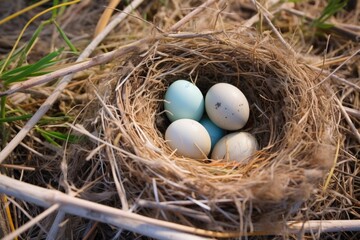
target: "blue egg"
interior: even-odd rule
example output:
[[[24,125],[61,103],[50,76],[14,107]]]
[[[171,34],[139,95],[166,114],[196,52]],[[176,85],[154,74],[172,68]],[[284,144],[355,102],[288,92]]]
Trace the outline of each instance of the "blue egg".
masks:
[[[165,94],[165,100],[164,107],[166,111],[167,116],[171,122],[181,119],[192,119],[196,121],[200,120],[204,112],[204,97],[200,90],[197,86],[190,82],[185,80],[177,80],[170,85]]]
[[[214,124],[207,116],[205,116],[200,120],[200,124],[202,124],[208,132],[210,136],[211,140],[211,149],[213,149],[213,148],[218,141],[226,134],[226,130],[223,129]]]

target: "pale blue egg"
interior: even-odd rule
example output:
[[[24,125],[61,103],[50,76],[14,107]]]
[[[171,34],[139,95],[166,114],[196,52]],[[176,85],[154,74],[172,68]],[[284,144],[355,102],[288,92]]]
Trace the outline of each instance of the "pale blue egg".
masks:
[[[202,124],[208,132],[210,136],[211,140],[211,149],[213,149],[213,148],[218,141],[226,134],[226,130],[223,129],[219,127],[215,124],[206,116],[205,116],[200,120],[200,124]]]
[[[198,121],[200,120],[204,112],[204,99],[203,95],[198,87],[192,83],[188,81],[184,80],[177,80],[170,85],[165,94],[165,100],[164,107],[166,111],[166,114],[170,121],[172,122],[179,119],[192,119]]]

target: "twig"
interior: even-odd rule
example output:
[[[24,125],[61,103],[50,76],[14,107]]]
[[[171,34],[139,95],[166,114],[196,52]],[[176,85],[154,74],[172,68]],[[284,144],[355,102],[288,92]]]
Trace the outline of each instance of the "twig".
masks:
[[[59,83],[53,92],[40,107],[37,111],[33,116],[18,133],[11,141],[0,153],[0,163],[2,163],[7,157],[23,139],[27,134],[41,118],[51,107],[52,105],[57,99],[63,90],[71,80],[74,74],[71,74],[64,77]],[[77,60],[78,63],[89,57],[94,50],[100,43],[111,31],[111,30],[127,17],[130,12],[142,3],[143,0],[135,0],[127,6],[124,12],[119,13],[113,21],[111,21],[101,34],[100,34],[88,45],[80,56]],[[119,51],[124,51],[124,49],[120,49]]]
[[[314,88],[318,87],[320,85],[328,79],[333,75],[342,67],[351,59],[358,54],[359,54],[360,50],[359,48],[357,51],[356,51],[343,62],[336,68],[327,76],[313,87]],[[360,87],[359,88],[360,90]]]
[[[112,14],[113,14],[114,9],[120,2],[120,0],[111,0],[108,5],[105,9],[99,20],[95,29],[94,37],[95,37],[104,30],[110,19]]]
[[[310,65],[306,65],[308,66],[314,70],[315,70],[321,73],[326,74],[332,79],[337,82],[345,84],[352,87],[357,90],[360,91],[360,86],[356,85],[356,84],[349,81],[334,74],[329,71]]]
[[[343,115],[351,130],[360,145],[360,134],[359,132],[353,123],[345,109],[340,101],[336,96],[335,99],[335,100],[339,107]]]
[[[207,38],[211,36],[223,33],[222,29],[221,31],[213,31],[199,32],[195,33],[191,32],[172,33],[166,34],[165,32],[164,36],[172,38],[184,39],[195,38],[200,38],[202,37]]]
[[[81,61],[85,59],[90,56],[90,55],[95,49],[110,32],[125,19],[126,19],[133,10],[140,6],[140,4],[145,0],[134,0],[121,12],[114,17],[114,18],[98,36],[90,43],[79,57],[78,61]]]
[[[220,238],[238,237],[242,234],[239,232],[219,232],[204,230],[169,222],[159,220],[114,208],[93,202],[73,197],[59,191],[46,189],[13,179],[4,175],[0,175],[0,193],[4,193],[29,202],[45,207],[53,206],[55,211],[59,205],[61,210],[67,213],[90,219],[97,221],[103,222],[154,238],[163,239],[205,239],[201,236]],[[285,226],[283,222],[274,222],[270,230],[268,225],[265,226],[254,224],[256,231],[247,233],[247,236],[263,234],[264,235],[280,235],[284,233],[298,233],[299,231],[310,232],[317,231],[326,232],[349,231],[360,231],[360,220],[335,220],[333,221],[308,221],[304,223],[300,222],[287,222]],[[266,229],[260,232],[259,229]],[[38,219],[40,215],[35,218],[33,219]]]
[[[184,17],[179,21],[172,26],[169,30],[172,32],[178,31],[179,28],[183,26],[183,25],[189,21],[198,14],[203,11],[208,7],[217,1],[218,0],[207,0],[206,2],[196,8]]]
[[[33,167],[29,167],[20,165],[8,164],[0,164],[0,167],[2,167],[14,169],[28,171],[35,171],[35,168]]]
[[[83,238],[83,240],[88,240],[90,238],[97,227],[99,222],[95,222]]]
[[[20,42],[20,41],[26,30],[33,21],[34,21],[44,14],[60,7],[61,7],[78,3],[81,0],[73,0],[75,1],[68,2],[64,2],[62,3],[46,9],[41,12],[37,14],[28,21],[21,31],[10,52],[6,58],[5,62],[1,68],[0,73],[2,73],[7,65],[7,64],[12,56],[14,54],[15,50]]]
[[[17,229],[13,232],[4,237],[2,240],[11,240],[18,236],[22,233],[36,224],[44,218],[48,216],[50,214],[55,211],[60,207],[58,206],[60,205],[57,204],[53,205],[43,212],[32,219],[22,226]]]
[[[281,34],[276,28],[273,24],[268,16],[269,13],[267,11],[262,5],[255,0],[253,0],[253,2],[256,7],[257,11],[261,13],[275,34],[283,45],[295,56],[297,55],[296,51],[292,48],[290,44],[286,42],[284,38],[283,38]]]
[[[111,61],[114,58],[122,54],[118,52],[122,49],[115,50],[95,57],[90,60],[81,62],[88,57],[103,39],[116,26],[135,8],[139,6],[144,0],[136,0],[126,8],[123,12],[119,13],[117,17],[96,37],[88,46],[79,57],[77,60],[77,64],[67,67],[51,73],[37,77],[35,77],[21,83],[15,84],[8,90],[0,93],[0,96],[4,96],[9,95],[14,93],[31,87],[49,82],[55,79],[66,75],[75,73],[89,68],[98,65]],[[193,17],[202,11],[207,7],[215,2],[217,0],[209,0],[191,12],[178,22],[172,26],[170,30],[173,31],[177,30],[179,28]],[[127,50],[131,53],[131,48]],[[203,34],[206,35],[207,33]]]
[[[52,225],[50,230],[47,235],[46,240],[51,240],[56,239],[56,238],[59,228],[60,223],[62,222],[65,216],[65,212],[60,210],[57,214],[55,219]]]
[[[349,56],[337,56],[339,57],[328,58],[324,60],[326,61],[322,60],[321,61],[314,63],[312,63],[313,66],[320,67],[329,66],[333,65],[338,64],[348,59]]]
[[[49,82],[60,77],[78,72],[89,68],[98,65],[106,63],[119,56],[135,52],[139,49],[139,46],[144,42],[138,41],[138,42],[128,45],[116,50],[103,54],[97,56],[87,61],[79,63],[75,63],[74,65],[63,68],[48,74],[32,78],[26,81],[11,86],[9,90],[0,93],[0,97],[8,95],[42,84]]]
[[[21,205],[11,198],[8,198],[8,201],[21,211],[29,220],[33,219],[33,218]],[[44,228],[46,227],[42,226],[40,222],[37,222],[36,224],[41,230],[42,231],[47,234],[49,232]]]
[[[333,26],[328,30],[331,31],[332,31],[342,36],[345,36],[350,39],[356,42],[359,42],[360,40],[360,35],[355,32],[352,31],[347,29],[341,28],[339,24],[333,24]],[[314,18],[309,16],[304,13],[304,12],[297,10],[284,7],[280,9],[299,17],[303,17],[305,19],[309,21],[313,21],[316,19]],[[324,23],[331,24],[333,23],[326,22]]]
[[[344,107],[345,111],[350,115],[359,119],[360,119],[360,111],[352,108],[346,107]]]
[[[25,137],[28,132],[40,119],[50,108],[59,96],[61,92],[72,79],[73,73],[63,78],[52,94],[48,98],[42,106],[38,110],[35,114],[28,122],[20,131],[16,136],[3,150],[0,154],[0,163],[10,154],[17,145]],[[123,20],[128,16],[128,13],[141,4],[143,0],[136,0],[126,8],[123,12],[118,14],[116,18],[106,27],[104,31],[95,38],[82,53],[77,60],[77,62],[80,62],[87,58],[104,38],[108,35],[109,32]],[[132,45],[124,48],[114,51],[113,56],[106,54],[102,55],[100,58],[96,57],[92,59],[94,64],[97,65],[96,62],[100,63],[102,61],[107,62],[105,61],[109,61],[120,54],[120,55],[134,50]],[[51,234],[48,236],[56,236],[58,228],[58,222],[61,222],[64,216],[60,211],[51,229]],[[81,71],[81,65],[74,65],[80,67],[77,71]],[[74,72],[69,72],[63,75],[65,75]],[[91,64],[86,66],[86,67],[90,67]],[[61,76],[55,76],[56,78]]]
[[[121,202],[122,208],[124,210],[129,210],[129,205],[126,196],[126,192],[123,184],[118,166],[115,162],[115,155],[112,147],[108,147],[111,145],[109,139],[105,139],[109,144],[105,149],[110,163],[111,170],[116,188]],[[98,94],[99,93],[95,92],[96,97],[97,97],[105,110],[105,111],[112,119],[116,121],[117,120],[108,107],[102,99]],[[103,129],[106,129],[104,117],[105,117],[104,114],[101,114],[102,123]]]
[[[0,174],[0,192],[44,207],[55,206],[61,205],[60,210],[64,211],[64,212],[93,220],[103,222],[138,233],[151,237],[161,239],[204,239],[204,238],[192,234],[197,234],[207,236],[230,236],[232,234],[209,231],[195,228],[142,216],[137,214],[114,208],[93,202],[73,197],[59,191],[46,189],[23,182],[14,179]]]
[[[354,231],[360,231],[360,220],[311,220],[313,221],[308,221],[303,223],[299,222],[288,222],[287,226],[288,224],[289,229],[293,231],[293,232],[302,231],[306,233],[319,231],[320,232],[333,232]]]
[[[164,210],[175,212],[180,212],[183,214],[193,218],[201,220],[201,221],[210,223],[211,219],[205,213],[188,208],[180,206],[174,205],[164,204],[161,202],[156,202],[145,200],[140,199],[137,203],[139,206],[148,208]]]
[[[353,87],[358,90],[360,90],[360,86],[359,86],[344,79],[334,74],[338,69],[339,68],[336,69],[331,73],[328,71],[323,70],[315,66],[309,66],[313,69],[317,71],[322,72],[329,75],[328,76],[328,77],[322,81],[326,80],[329,77],[336,81],[341,82],[345,84]],[[293,54],[297,54],[296,53],[293,49],[284,39],[280,33],[272,23],[271,21],[266,14],[263,13],[263,15],[265,19],[272,29],[276,35],[286,48],[290,50]],[[348,60],[350,59],[359,53],[360,48],[359,50],[358,50],[348,58]],[[262,6],[254,0],[253,0],[254,4],[258,4],[256,6]],[[290,9],[284,8],[282,9],[287,10],[289,10]]]
[[[254,24],[259,21],[259,13],[257,13],[254,15],[243,24],[242,25],[243,28],[244,26],[243,30],[247,30],[249,28]]]

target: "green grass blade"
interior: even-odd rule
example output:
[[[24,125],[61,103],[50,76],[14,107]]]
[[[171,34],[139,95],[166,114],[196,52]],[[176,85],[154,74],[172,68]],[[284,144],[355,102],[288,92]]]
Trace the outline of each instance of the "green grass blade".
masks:
[[[79,137],[74,135],[61,133],[62,132],[52,131],[47,131],[48,136],[52,137],[52,138],[64,141],[69,141],[67,142],[73,143],[78,142],[79,138]]]
[[[346,0],[329,0],[327,5],[323,10],[319,18],[315,19],[312,24],[313,27],[315,27],[323,29],[327,29],[332,27],[333,26],[324,22],[326,21],[336,13],[339,11],[341,11],[346,5],[348,1]]]
[[[22,120],[26,120],[32,117],[34,115],[30,114],[25,114],[27,115],[17,116],[2,118],[0,118],[0,123],[9,122],[17,121]]]
[[[7,63],[6,62],[6,58],[7,60],[7,56],[5,56],[3,60],[0,61],[0,69],[4,67],[2,66],[6,63],[6,65],[4,68],[5,69],[13,62],[15,61],[24,50],[25,49],[25,45],[21,47],[15,51],[13,55],[12,55]]]
[[[60,55],[63,49],[59,49],[58,51],[55,51],[49,54],[41,59],[37,62],[36,63],[25,66],[19,67],[20,69],[21,70],[17,69],[11,70],[1,75],[1,77],[4,81],[4,84],[7,85],[11,83],[25,80],[28,77],[43,69],[52,65],[56,63],[56,61],[53,61],[56,57]]]
[[[61,147],[61,145],[59,144],[49,136],[45,133],[41,132],[40,131],[40,135],[44,137],[46,141],[58,147]]]
[[[18,67],[12,70],[10,70],[6,72],[1,75],[3,81],[4,80],[8,80],[8,78],[14,77],[18,74],[24,71],[33,66],[33,65],[29,64],[31,65],[26,65]],[[55,63],[53,62],[51,62],[48,64],[44,64],[42,68],[43,69],[51,66]]]
[[[57,9],[53,9],[52,12],[52,19],[55,19],[57,17],[58,13],[58,9],[56,8]],[[53,6],[57,6],[59,4],[59,0],[53,0]]]
[[[36,62],[36,63],[18,67],[18,68],[11,70],[8,71],[2,74],[1,77],[1,78],[6,81],[11,79],[8,78],[20,77],[19,78],[23,76],[27,76],[37,70],[42,69],[49,66],[50,61],[52,60],[59,55],[57,52],[53,52]]]
[[[36,126],[35,127],[36,131],[39,132],[42,137],[44,137],[45,140],[51,144],[56,145],[54,146],[60,147],[60,145],[50,136],[49,135],[47,132],[48,131],[43,130],[40,128]]]
[[[6,74],[2,75],[2,80],[6,81],[11,80],[11,78],[17,77],[17,74],[19,74],[24,71],[31,67],[30,65],[26,65],[15,69],[14,70],[13,72],[6,72]],[[29,74],[22,79],[25,79],[28,77],[38,76],[43,75],[49,73],[49,71],[37,71],[39,72],[34,72]],[[52,63],[44,65],[44,68],[50,67],[50,66],[54,65],[55,62],[52,62]],[[21,79],[19,80],[16,81],[21,81]]]
[[[4,123],[0,122],[0,128],[1,144],[1,148],[2,150],[5,146],[7,141],[8,133],[7,129],[5,129]],[[1,99],[0,110],[0,116],[1,118],[5,118],[6,116],[6,102],[7,98],[8,97],[4,96],[0,98]]]
[[[38,127],[36,127],[36,129],[45,139],[45,135],[47,140],[49,139],[53,140],[48,142],[55,142],[55,140],[58,140],[71,143],[77,143],[82,139],[83,139],[82,137],[70,134],[66,134],[56,131],[54,131],[44,130]]]
[[[6,100],[7,100],[6,96],[2,96],[4,97],[1,97],[0,113],[0,118],[5,118],[6,114]]]
[[[65,11],[67,6],[63,6],[61,7],[60,8],[58,14],[58,15],[62,15]],[[68,0],[64,0],[61,2],[66,3],[68,2]]]
[[[20,66],[25,62],[27,56],[34,45],[39,36],[43,29],[45,25],[49,23],[48,21],[44,21],[46,22],[42,22],[35,31],[32,36],[28,43],[27,43],[25,48],[21,55],[17,65]]]
[[[39,125],[43,125],[57,122],[62,123],[69,121],[72,121],[73,119],[73,118],[69,116],[65,116],[51,117],[44,116],[38,123]]]
[[[78,51],[74,45],[72,44],[70,40],[65,33],[58,24],[55,20],[53,21],[55,25],[61,36],[69,47],[74,53],[78,53]]]

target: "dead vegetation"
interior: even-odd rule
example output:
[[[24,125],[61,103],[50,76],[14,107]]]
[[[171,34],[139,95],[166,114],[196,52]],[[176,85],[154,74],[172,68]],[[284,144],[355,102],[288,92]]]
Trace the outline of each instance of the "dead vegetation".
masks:
[[[337,11],[324,11],[331,1],[298,2],[266,1],[254,5],[254,1],[206,1],[206,8],[199,7],[204,1],[182,1],[172,0],[143,2],[129,13],[92,49],[87,47],[93,38],[95,29],[108,1],[86,1],[66,7],[55,20],[82,55],[72,52],[53,24],[46,25],[27,55],[23,65],[36,63],[46,55],[64,46],[60,60],[46,70],[62,75],[67,67],[73,67],[76,74],[16,91],[7,97],[1,137],[0,170],[1,213],[0,236],[6,236],[27,223],[31,224],[18,238],[44,238],[137,238],[143,235],[158,238],[182,239],[186,237],[226,237],[253,236],[257,239],[278,235],[286,238],[325,239],[358,239],[359,200],[360,112],[359,16],[360,8],[353,0]],[[230,82],[240,87],[250,100],[252,116],[246,128],[257,136],[262,148],[247,165],[208,161],[201,162],[177,157],[167,148],[162,136],[167,125],[162,113],[162,96],[169,83],[179,78],[191,79],[205,91],[212,83],[222,81]],[[37,13],[53,5],[47,3],[0,25],[1,60],[6,59],[26,22]],[[19,46],[26,45],[41,22],[50,18],[50,12],[31,24],[21,39]],[[0,7],[1,16],[7,16],[26,7],[24,1],[13,1],[5,7]],[[120,1],[114,14],[118,14],[128,6],[127,1]],[[1,93],[13,88],[17,83],[6,85],[1,81]],[[18,67],[19,62],[13,61],[2,72]],[[86,66],[82,72],[75,63],[76,59]],[[322,220],[323,232],[315,220]],[[66,195],[52,192],[47,189],[58,190]],[[44,219],[30,220],[43,214]],[[31,116],[39,116],[34,121],[28,120]],[[7,177],[19,180],[18,185]],[[349,230],[341,232],[340,225]],[[74,196],[87,201],[79,201]]]

